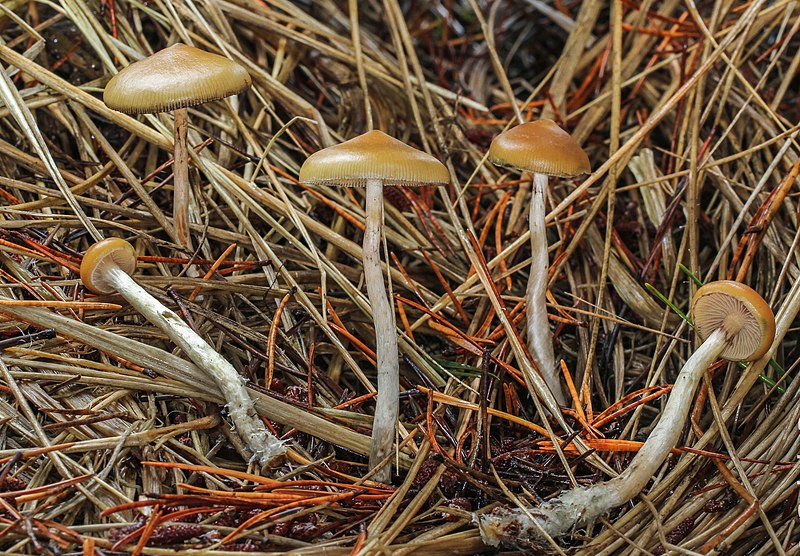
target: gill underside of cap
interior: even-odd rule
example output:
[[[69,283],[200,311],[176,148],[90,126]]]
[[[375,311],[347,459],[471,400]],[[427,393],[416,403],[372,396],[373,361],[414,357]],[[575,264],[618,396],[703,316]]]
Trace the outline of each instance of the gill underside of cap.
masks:
[[[750,361],[761,358],[772,344],[775,332],[775,322],[772,310],[759,294],[750,287],[735,281],[722,280],[703,285],[696,293],[692,301],[691,310],[697,334],[703,340],[721,327],[729,336],[729,342],[720,356],[733,361]]]

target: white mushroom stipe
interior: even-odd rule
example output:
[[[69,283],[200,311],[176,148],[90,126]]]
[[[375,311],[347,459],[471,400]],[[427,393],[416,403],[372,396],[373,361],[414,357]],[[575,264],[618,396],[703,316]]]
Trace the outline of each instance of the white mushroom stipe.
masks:
[[[549,259],[545,223],[546,212],[545,205],[545,192],[548,185],[548,176],[540,173],[534,173],[529,217],[531,250],[531,264],[526,293],[527,341],[530,353],[540,373],[558,402],[564,406],[566,399],[560,382],[560,373],[555,360],[552,334],[550,330],[546,302],[549,268]]]
[[[365,285],[372,310],[376,342],[377,376],[377,396],[369,461],[370,469],[374,468],[391,454],[395,428],[399,412],[399,363],[396,330],[380,264],[381,234],[383,215],[383,185],[381,179],[368,179],[366,183],[366,217],[363,241],[363,261]],[[379,473],[382,481],[387,483],[390,478],[390,472]]]
[[[267,430],[262,420],[252,409],[252,402],[242,382],[242,378],[233,366],[218,353],[171,310],[165,307],[138,284],[123,270],[117,267],[108,267],[105,272],[105,280],[141,314],[150,322],[166,333],[175,344],[182,349],[191,360],[214,380],[227,402],[228,413],[236,431],[261,465],[265,465],[275,458],[286,452],[286,446]]]

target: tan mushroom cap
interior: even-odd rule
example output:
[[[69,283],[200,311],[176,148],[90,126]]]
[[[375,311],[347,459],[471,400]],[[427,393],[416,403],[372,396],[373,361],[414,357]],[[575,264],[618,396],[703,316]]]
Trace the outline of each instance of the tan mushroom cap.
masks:
[[[94,244],[85,252],[80,269],[81,280],[88,289],[97,294],[110,294],[116,291],[114,287],[110,285],[106,277],[106,273],[109,268],[118,267],[130,276],[135,271],[137,263],[135,250],[130,243],[120,238],[107,238]]]
[[[122,70],[107,83],[103,96],[105,104],[115,110],[129,114],[158,113],[201,104],[240,93],[251,86],[251,77],[244,67],[228,58],[178,43],[130,65]]]
[[[299,174],[300,182],[307,185],[337,185],[355,187],[365,187],[368,179],[380,179],[385,185],[400,186],[413,186],[428,185],[443,186],[449,184],[450,178],[447,168],[433,156],[418,150],[378,130],[373,130],[337,145],[325,148],[309,156],[301,167]]]
[[[571,177],[592,172],[587,155],[574,139],[549,118],[535,121],[521,124],[500,134],[492,141],[488,155],[489,159],[495,164],[529,172],[561,177]]]
[[[734,361],[751,361],[759,359],[767,352],[773,341],[775,333],[775,318],[770,306],[758,293],[748,286],[734,281],[722,280],[707,284],[698,289],[692,300],[691,312],[697,334],[703,340],[719,328],[725,328],[730,334],[729,345],[721,352],[721,357]]]

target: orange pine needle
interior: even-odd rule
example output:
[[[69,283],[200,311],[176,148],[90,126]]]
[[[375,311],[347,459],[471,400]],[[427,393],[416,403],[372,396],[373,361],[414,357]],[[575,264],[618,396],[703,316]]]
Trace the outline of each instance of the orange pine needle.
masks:
[[[427,388],[423,386],[417,385],[416,388],[420,391],[430,396],[433,401],[456,407],[473,411],[480,411],[480,406],[474,403],[465,401]],[[511,414],[492,408],[487,408],[487,414],[498,417],[534,431],[543,436],[548,436],[549,433],[542,427]]]
[[[294,294],[291,290],[283,296],[273,316],[268,338],[267,357],[267,371],[265,377],[265,388],[269,389],[271,385],[274,373],[275,359],[275,347],[277,339],[278,327],[284,310],[287,304]]]
[[[228,256],[235,249],[236,245],[235,243],[227,247],[217,260],[215,260],[211,267],[202,278],[203,281],[207,281],[211,278]],[[200,293],[203,287],[202,285],[197,285],[187,299],[192,303]]]

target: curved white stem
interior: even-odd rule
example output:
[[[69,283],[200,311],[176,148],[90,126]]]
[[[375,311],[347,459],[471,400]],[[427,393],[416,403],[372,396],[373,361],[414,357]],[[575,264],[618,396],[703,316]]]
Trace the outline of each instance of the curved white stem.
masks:
[[[536,523],[520,511],[502,508],[492,513],[481,516],[479,524],[484,541],[495,546],[501,542],[518,542],[541,537],[542,530],[552,537],[564,535],[577,525],[591,523],[602,514],[631,500],[641,492],[680,438],[696,388],[706,369],[715,362],[727,343],[728,338],[723,330],[719,329],[710,335],[688,360],[677,377],[658,422],[627,468],[618,476],[607,481],[586,487],[576,487],[529,511]],[[509,531],[516,531],[515,538],[508,538]]]
[[[227,403],[228,412],[238,435],[242,438],[257,460],[264,465],[287,450],[282,442],[269,432],[253,408],[254,403],[250,398],[245,387],[245,380],[236,369],[172,311],[164,306],[140,286],[126,273],[118,268],[112,268],[106,273],[109,283],[141,314],[150,322],[166,333],[173,342],[184,351],[189,358],[215,381]]]
[[[552,334],[550,330],[546,304],[549,264],[548,247],[545,223],[546,212],[545,205],[545,192],[548,185],[548,175],[536,173],[533,176],[529,219],[532,263],[526,293],[527,335],[528,348],[539,371],[559,404],[564,405],[567,401],[560,382],[560,373],[555,361]]]
[[[370,469],[374,468],[391,453],[399,411],[399,375],[398,342],[392,311],[387,295],[380,263],[381,239],[381,232],[383,217],[383,182],[378,179],[371,179],[367,181],[366,198],[366,218],[363,242],[363,264],[366,288],[372,311],[376,341],[377,375],[377,400],[372,432],[372,441],[369,462]],[[386,465],[375,473],[373,478],[377,481],[388,483],[391,478],[391,465]]]

